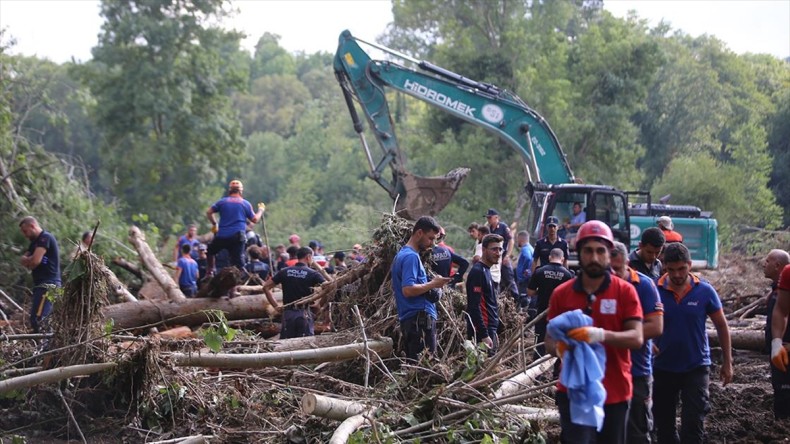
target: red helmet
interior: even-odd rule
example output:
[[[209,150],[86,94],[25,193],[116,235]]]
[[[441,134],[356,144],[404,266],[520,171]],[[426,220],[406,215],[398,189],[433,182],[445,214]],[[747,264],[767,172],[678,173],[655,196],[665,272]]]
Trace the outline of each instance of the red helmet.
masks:
[[[577,246],[586,239],[590,238],[594,238],[598,240],[605,241],[611,250],[614,245],[614,240],[612,232],[609,226],[602,222],[597,220],[590,220],[592,221],[585,222],[579,229],[577,233],[576,240]]]

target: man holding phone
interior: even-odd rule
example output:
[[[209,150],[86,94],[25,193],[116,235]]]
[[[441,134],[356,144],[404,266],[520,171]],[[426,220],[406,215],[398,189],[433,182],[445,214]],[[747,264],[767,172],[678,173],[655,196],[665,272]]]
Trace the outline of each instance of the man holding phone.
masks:
[[[416,221],[409,240],[396,255],[391,270],[392,282],[406,357],[416,361],[420,353],[427,349],[430,354],[436,353],[436,327],[437,312],[435,304],[441,296],[441,288],[453,279],[448,277],[436,277],[429,282],[424,267],[420,259],[420,253],[433,247],[441,228],[431,216],[423,216]]]

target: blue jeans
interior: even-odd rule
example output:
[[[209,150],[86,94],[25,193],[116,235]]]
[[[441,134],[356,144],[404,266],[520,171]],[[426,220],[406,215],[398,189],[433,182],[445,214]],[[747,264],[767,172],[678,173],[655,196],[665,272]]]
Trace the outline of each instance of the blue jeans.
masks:
[[[312,313],[309,308],[288,308],[283,312],[282,319],[282,323],[280,335],[281,339],[295,338],[309,336],[314,336],[314,323]]]
[[[710,366],[701,366],[687,372],[678,373],[655,370],[654,374],[653,401],[653,414],[659,444],[682,444],[700,443],[704,442],[704,421],[706,414],[710,411],[709,392]],[[679,399],[681,403],[681,429],[679,434],[676,427],[676,410]]]

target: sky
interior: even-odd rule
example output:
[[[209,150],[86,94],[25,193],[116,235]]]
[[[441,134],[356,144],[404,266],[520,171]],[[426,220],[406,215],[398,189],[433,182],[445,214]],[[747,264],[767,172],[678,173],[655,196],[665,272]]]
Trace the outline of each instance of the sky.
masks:
[[[714,35],[736,53],[767,53],[783,59],[790,56],[790,0],[604,0],[604,7],[617,17],[625,17],[631,9],[654,26],[664,19],[674,28],[696,37],[703,34]],[[227,22],[229,26],[249,34],[241,44],[250,51],[264,31],[281,35],[280,45],[290,52],[302,51],[309,53],[320,51],[335,52],[340,31],[348,28],[355,36],[371,41],[384,32],[392,17],[390,2],[386,0],[237,0],[232,3],[240,12]],[[71,60],[86,61],[91,58],[90,49],[96,45],[101,23],[98,0],[0,0],[0,29],[6,29],[3,43],[11,37],[17,41],[10,53],[39,56],[60,63]]]

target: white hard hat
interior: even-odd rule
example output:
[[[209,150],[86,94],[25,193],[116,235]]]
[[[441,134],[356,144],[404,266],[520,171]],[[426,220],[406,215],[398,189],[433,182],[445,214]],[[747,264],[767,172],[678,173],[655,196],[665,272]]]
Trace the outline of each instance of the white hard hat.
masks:
[[[673,228],[673,223],[670,217],[668,216],[661,216],[657,221],[657,225],[663,228],[668,230],[672,230]]]

